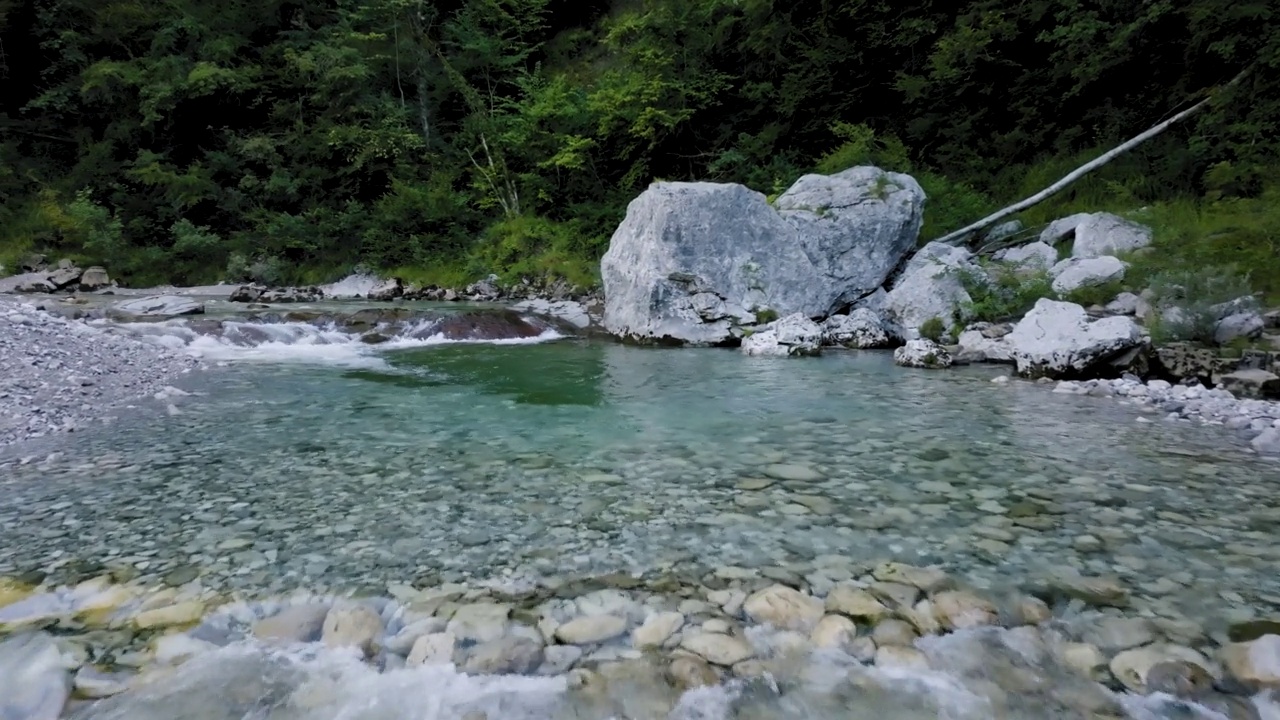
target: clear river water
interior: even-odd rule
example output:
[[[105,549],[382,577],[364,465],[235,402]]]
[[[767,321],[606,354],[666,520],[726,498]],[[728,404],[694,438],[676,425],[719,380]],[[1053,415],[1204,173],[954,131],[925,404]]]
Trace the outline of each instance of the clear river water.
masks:
[[[998,593],[1064,568],[1118,576],[1134,589],[1139,612],[1191,620],[1209,632],[1280,607],[1278,465],[1260,460],[1224,429],[1168,421],[1112,399],[1056,395],[1034,383],[993,384],[998,368],[965,368],[939,373],[898,369],[887,352],[836,352],[812,360],[749,358],[729,350],[647,349],[547,334],[535,341],[500,343],[394,343],[375,347],[309,328],[283,327],[271,338],[237,342],[184,335],[179,324],[123,330],[202,354],[215,366],[178,384],[192,395],[141,401],[102,427],[0,450],[1,576],[39,570],[70,581],[122,563],[157,582],[179,568],[198,568],[204,584],[249,599],[309,593],[384,592],[389,583],[487,583],[518,589],[554,578],[670,572],[697,578],[724,568],[781,569],[820,585],[823,557],[939,565],[972,586]],[[348,696],[293,717],[266,707],[238,717],[455,718],[451,697],[490,697],[489,719],[571,716],[549,700],[563,691],[562,678],[482,679],[437,670],[377,675],[336,659],[293,660],[289,672],[328,679]],[[757,717],[970,717],[867,702],[855,709],[773,710]],[[722,717],[723,694],[686,702],[686,717]],[[264,655],[228,663],[249,676],[272,677]],[[164,717],[137,706],[99,718]],[[201,685],[198,667],[188,677],[190,694]]]

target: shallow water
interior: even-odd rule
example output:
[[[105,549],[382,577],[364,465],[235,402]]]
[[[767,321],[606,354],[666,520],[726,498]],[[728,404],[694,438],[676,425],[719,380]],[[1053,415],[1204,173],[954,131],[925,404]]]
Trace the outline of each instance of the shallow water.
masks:
[[[670,571],[694,576],[726,566],[782,568],[818,587],[843,578],[824,575],[822,555],[939,564],[978,587],[1015,587],[1057,567],[1119,576],[1135,590],[1137,607],[1187,617],[1209,628],[1280,605],[1279,549],[1271,537],[1280,520],[1276,464],[1259,460],[1223,429],[1164,421],[1110,399],[1062,396],[1030,383],[991,384],[996,368],[933,373],[895,368],[888,353],[837,352],[812,360],[746,358],[732,351],[641,349],[575,339],[532,345],[452,344],[386,351],[350,343],[226,349],[229,365],[188,379],[189,397],[152,402],[99,430],[10,449],[0,456],[1,522],[0,575],[40,568],[58,578],[125,563],[156,579],[175,567],[196,565],[207,586],[263,597],[301,588],[317,591],[385,588],[386,582],[487,580],[518,586],[549,576]]]

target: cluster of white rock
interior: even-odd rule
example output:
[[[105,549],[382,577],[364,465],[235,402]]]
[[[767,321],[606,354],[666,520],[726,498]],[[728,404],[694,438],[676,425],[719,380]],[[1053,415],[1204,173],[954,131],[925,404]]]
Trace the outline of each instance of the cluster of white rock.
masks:
[[[1262,455],[1280,456],[1280,402],[1238,398],[1228,390],[1221,388],[1209,389],[1199,385],[1173,385],[1163,380],[1152,380],[1145,383],[1132,375],[1113,380],[1063,381],[1057,384],[1054,393],[1123,398],[1136,404],[1153,407],[1165,413],[1169,420],[1192,420],[1221,425],[1245,435],[1249,439],[1254,450]]]

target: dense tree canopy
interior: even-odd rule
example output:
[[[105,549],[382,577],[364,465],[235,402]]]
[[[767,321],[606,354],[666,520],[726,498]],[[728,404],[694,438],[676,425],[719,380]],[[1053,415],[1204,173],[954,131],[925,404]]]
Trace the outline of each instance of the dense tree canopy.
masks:
[[[1265,191],[1280,152],[1280,7],[1267,0],[554,0],[0,0],[0,259],[34,249],[73,254],[136,280],[196,281],[250,275],[295,280],[343,271],[358,263],[434,276],[550,272],[585,280],[630,198],[655,178],[738,181],[772,194],[804,172],[872,161],[917,173],[931,195],[927,233],[954,229],[1033,184],[1189,105],[1248,68],[1252,71],[1198,116],[1110,171],[1109,186],[1137,204],[1177,197],[1255,197]]]

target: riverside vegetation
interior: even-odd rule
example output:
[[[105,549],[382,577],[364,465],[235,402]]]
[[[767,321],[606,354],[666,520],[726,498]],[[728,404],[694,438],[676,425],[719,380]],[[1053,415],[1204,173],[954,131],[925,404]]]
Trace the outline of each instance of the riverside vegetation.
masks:
[[[1274,297],[1280,288],[1275,176],[1280,98],[1280,18],[1271,2],[1212,0],[1176,3],[975,0],[913,3],[726,0],[708,2],[515,0],[272,1],[264,5],[4,0],[0,12],[0,264],[11,269],[30,251],[102,265],[129,285],[249,280],[297,284],[330,280],[359,264],[407,278],[459,286],[495,272],[506,280],[551,273],[588,286],[626,203],[654,179],[735,181],[774,195],[807,170],[834,172],[863,162],[914,174],[930,196],[922,238],[937,237],[1055,179],[1065,171],[1251,69],[1242,82],[1222,90],[1209,109],[1020,218],[1030,228],[1073,210],[1146,211],[1168,270],[1220,266]]]

